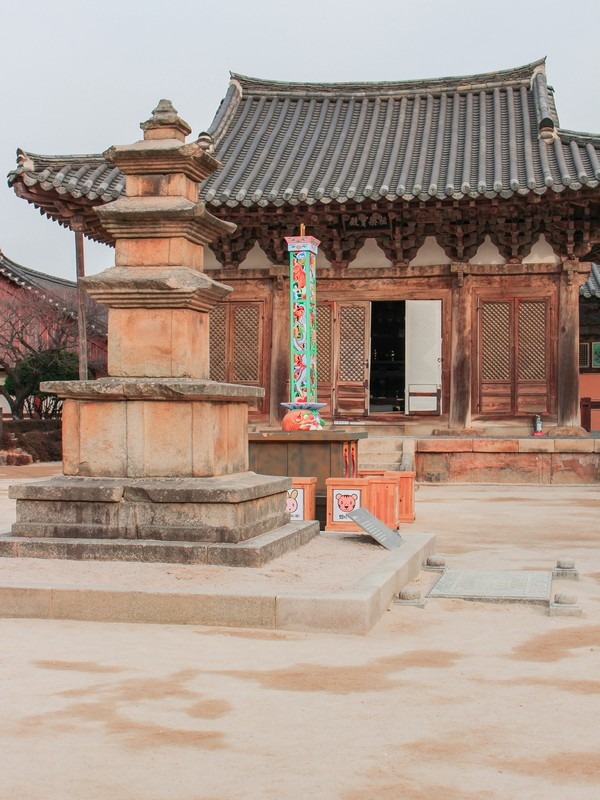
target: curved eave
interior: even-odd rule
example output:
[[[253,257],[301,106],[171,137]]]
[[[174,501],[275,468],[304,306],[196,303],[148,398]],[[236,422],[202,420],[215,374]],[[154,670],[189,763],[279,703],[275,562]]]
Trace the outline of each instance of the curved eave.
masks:
[[[508,199],[515,196],[543,195],[550,191],[560,193],[566,190],[579,191],[586,187],[594,189],[600,185],[600,180],[591,179],[584,183],[571,180],[570,184],[554,183],[530,189],[526,187],[513,190],[508,189],[497,191],[492,190],[430,194],[423,192],[416,194],[408,193],[400,194],[390,193],[383,195],[374,192],[368,196],[355,195],[351,196],[340,195],[334,198],[326,196],[318,198],[308,196],[302,199],[293,197],[285,199],[281,197],[270,200],[262,198],[257,201],[249,200],[238,200],[234,198],[212,198],[206,202],[215,208],[224,207],[233,208],[239,206],[247,208],[258,207],[262,208],[273,207],[281,207],[285,205],[296,206],[328,205],[333,204],[344,205],[350,202],[358,204],[370,201],[376,202],[380,200],[391,202],[403,201],[409,203],[419,202],[460,201],[466,199],[471,200],[483,198],[488,199]]]
[[[75,196],[66,192],[61,193],[54,187],[45,190],[38,182],[31,182],[29,185],[23,181],[14,180],[11,185],[18,197],[26,200],[39,210],[40,214],[68,229],[72,229],[73,216],[82,219],[85,234],[88,238],[103,244],[114,245],[114,240],[104,230],[94,209],[98,206],[106,204],[101,198],[93,201],[81,196]]]

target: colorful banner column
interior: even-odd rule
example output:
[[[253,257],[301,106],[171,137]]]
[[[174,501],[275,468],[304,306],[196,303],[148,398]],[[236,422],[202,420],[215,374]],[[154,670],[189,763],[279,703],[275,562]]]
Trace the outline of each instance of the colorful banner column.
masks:
[[[317,402],[317,354],[316,331],[316,257],[320,242],[313,237],[304,235],[304,227],[302,224],[300,236],[286,238],[290,255],[290,402],[282,404],[289,409],[282,422],[282,429],[287,430],[320,430],[324,424],[319,415],[319,409],[327,404]]]

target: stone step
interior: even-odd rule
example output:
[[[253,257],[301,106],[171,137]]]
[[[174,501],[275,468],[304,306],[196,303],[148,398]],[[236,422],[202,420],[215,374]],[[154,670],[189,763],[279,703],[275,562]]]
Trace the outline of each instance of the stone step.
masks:
[[[34,537],[25,538],[18,536],[0,537],[0,557],[112,561],[154,562],[177,564],[206,564],[236,567],[259,567],[280,556],[304,545],[319,533],[319,524],[315,521],[292,522],[243,542],[234,543],[144,540],[128,539],[89,539]]]
[[[373,438],[369,437],[369,438],[360,440],[359,448],[359,452],[370,453],[395,453],[403,451],[403,440],[400,438],[385,438],[381,437]]]
[[[401,460],[393,461],[365,461],[359,460],[359,469],[364,470],[375,470],[396,471],[400,471]]]

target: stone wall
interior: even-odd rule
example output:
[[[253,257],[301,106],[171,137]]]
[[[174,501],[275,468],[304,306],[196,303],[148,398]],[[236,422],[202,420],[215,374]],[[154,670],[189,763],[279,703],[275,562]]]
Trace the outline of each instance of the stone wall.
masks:
[[[600,440],[588,438],[581,439],[524,438],[520,439],[456,438],[434,437],[416,440],[415,466],[418,482],[513,483],[566,484],[592,484],[600,482]]]

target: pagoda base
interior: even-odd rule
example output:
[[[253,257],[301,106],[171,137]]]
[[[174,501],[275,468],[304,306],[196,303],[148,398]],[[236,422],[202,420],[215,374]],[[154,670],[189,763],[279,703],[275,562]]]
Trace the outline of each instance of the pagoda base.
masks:
[[[117,539],[42,538],[17,536],[0,537],[0,557],[57,559],[185,564],[203,564],[236,567],[259,567],[306,544],[319,533],[319,523],[315,521],[289,523],[245,542],[235,544],[195,542]]]
[[[12,529],[12,536],[0,540],[0,555],[27,557],[151,561],[164,561],[168,563],[201,563],[257,566],[304,543],[318,533],[318,524],[312,522],[290,523],[285,508],[286,492],[291,483],[289,479],[245,472],[209,478],[155,478],[151,479],[58,477],[44,482],[11,486],[9,495],[17,501],[17,520]]]

